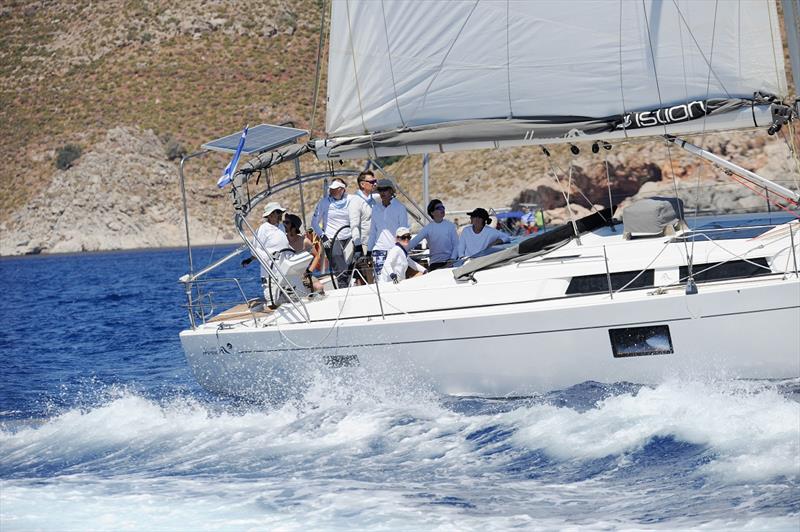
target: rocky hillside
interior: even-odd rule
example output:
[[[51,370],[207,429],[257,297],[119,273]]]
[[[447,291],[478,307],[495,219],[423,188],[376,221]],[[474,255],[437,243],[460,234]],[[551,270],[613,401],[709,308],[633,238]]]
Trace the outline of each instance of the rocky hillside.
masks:
[[[163,0],[49,1],[11,0],[0,7],[0,255],[183,245],[183,229],[177,177],[178,154],[196,151],[204,141],[235,131],[248,124],[293,122],[298,126],[320,130],[324,115],[324,97],[312,114],[314,77],[322,0],[267,0],[248,2],[229,0],[188,0],[176,3]],[[552,222],[563,218],[563,193],[572,177],[571,199],[582,205],[607,202],[606,155],[615,204],[640,191],[675,187],[691,207],[696,196],[700,210],[753,208],[760,199],[742,196],[738,186],[693,159],[657,143],[620,145],[596,155],[586,146],[577,158],[564,149],[555,149],[549,162],[538,148],[434,155],[432,162],[431,195],[441,197],[451,210],[467,210],[479,205],[497,207],[535,201],[551,211]],[[223,242],[232,238],[228,196],[213,185],[228,160],[216,154],[187,163],[190,222],[195,243]],[[786,148],[786,136],[771,137],[762,131],[695,140],[707,148],[775,179],[796,187],[799,173]],[[406,157],[386,169],[415,197],[421,197],[421,157]],[[300,206],[296,197],[280,198],[296,210]],[[303,167],[321,169],[326,166],[311,161]],[[70,162],[62,156],[70,152],[81,155]],[[287,170],[277,170],[272,180],[279,179]]]

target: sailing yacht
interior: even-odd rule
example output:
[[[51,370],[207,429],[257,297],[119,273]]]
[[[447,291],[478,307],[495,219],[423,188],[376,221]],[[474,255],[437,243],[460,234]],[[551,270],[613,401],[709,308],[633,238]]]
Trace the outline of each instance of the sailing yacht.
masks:
[[[261,140],[248,138],[245,152],[255,156],[238,170],[232,182],[234,222],[245,244],[207,269],[192,270],[184,277],[191,327],[180,334],[188,362],[200,384],[211,391],[247,397],[282,396],[292,391],[320,368],[377,372],[389,379],[418,379],[445,394],[517,397],[587,381],[652,383],[676,374],[775,379],[800,377],[800,229],[797,192],[686,141],[685,136],[757,128],[793,131],[798,103],[789,101],[778,15],[775,1],[696,2],[692,1],[508,1],[333,0],[331,12],[325,136],[297,144],[305,131],[264,125]],[[637,140],[667,143],[670,150],[686,150],[770,200],[781,213],[707,218],[687,216],[680,198],[651,198],[631,205],[619,216],[610,206],[542,234],[525,237],[455,265],[395,284],[348,284],[318,297],[304,296],[298,280],[309,258],[302,255],[275,262],[263,258],[248,217],[260,203],[286,190],[302,186],[353,173],[343,170],[302,174],[299,160],[314,156],[320,161],[375,160],[381,157],[527,146],[548,155],[547,146],[584,144],[595,148]],[[206,309],[213,269],[248,249],[268,273],[275,300],[250,302],[216,315]],[[255,176],[274,165],[294,161],[295,177],[257,189]],[[237,133],[203,146],[205,150],[229,151]],[[790,4],[783,15],[797,17]],[[425,212],[411,212],[424,224]]]

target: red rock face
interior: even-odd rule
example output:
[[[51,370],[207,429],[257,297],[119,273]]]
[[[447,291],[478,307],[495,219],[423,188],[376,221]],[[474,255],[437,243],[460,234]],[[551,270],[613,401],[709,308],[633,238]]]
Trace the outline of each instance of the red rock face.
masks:
[[[516,207],[523,203],[535,203],[545,210],[557,209],[566,206],[565,194],[569,187],[570,202],[587,207],[591,204],[608,205],[608,182],[610,176],[612,193],[612,201],[616,204],[639,191],[642,184],[652,181],[662,181],[663,171],[657,164],[651,163],[615,164],[609,163],[607,175],[604,165],[594,165],[586,170],[579,166],[573,166],[571,188],[569,184],[569,178],[560,177],[558,184],[553,178],[542,178],[533,183],[533,188],[523,189],[512,204]]]

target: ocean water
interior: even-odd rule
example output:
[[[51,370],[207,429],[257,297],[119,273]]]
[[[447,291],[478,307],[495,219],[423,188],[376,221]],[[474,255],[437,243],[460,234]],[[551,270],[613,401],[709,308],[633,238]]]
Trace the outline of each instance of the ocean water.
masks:
[[[187,366],[177,336],[187,322],[178,278],[186,271],[185,251],[159,250],[0,260],[0,354],[0,530],[378,530],[697,529],[800,530],[800,382],[672,381],[654,385],[585,383],[541,396],[503,401],[442,396],[412,385],[361,379],[356,375],[319,375],[308,390],[284,404],[242,402],[207,394],[196,384]],[[206,264],[226,250],[196,250],[196,264]],[[235,260],[226,274],[242,274]]]

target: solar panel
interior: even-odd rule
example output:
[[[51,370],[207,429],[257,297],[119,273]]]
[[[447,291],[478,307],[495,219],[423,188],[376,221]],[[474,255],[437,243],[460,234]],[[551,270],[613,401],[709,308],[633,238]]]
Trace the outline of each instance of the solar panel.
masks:
[[[308,131],[294,128],[265,124],[260,124],[249,129],[242,152],[245,154],[260,153],[289,143],[308,134]],[[210,150],[233,154],[238,146],[242,132],[241,131],[203,144],[202,148]]]

